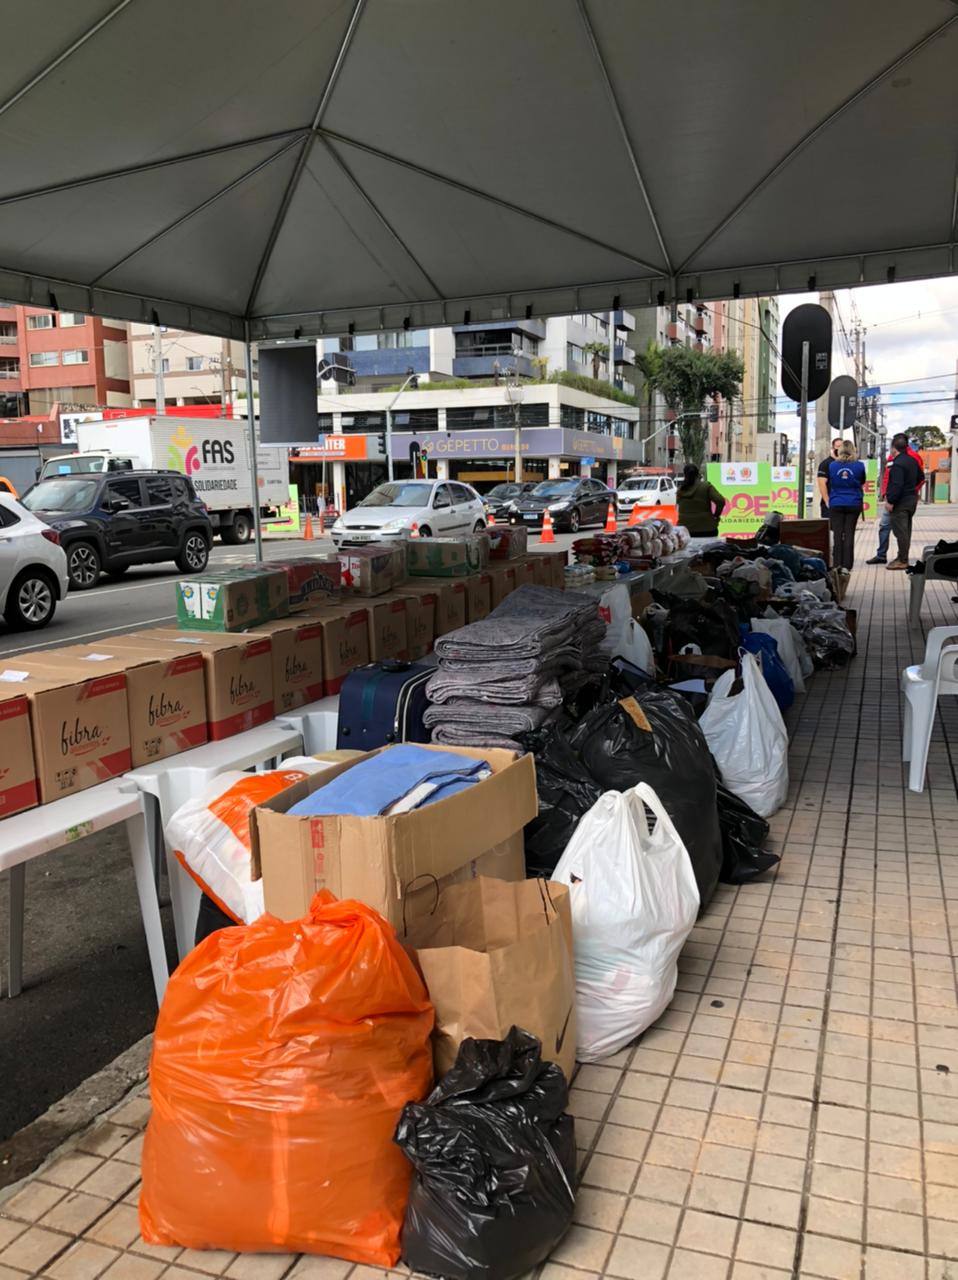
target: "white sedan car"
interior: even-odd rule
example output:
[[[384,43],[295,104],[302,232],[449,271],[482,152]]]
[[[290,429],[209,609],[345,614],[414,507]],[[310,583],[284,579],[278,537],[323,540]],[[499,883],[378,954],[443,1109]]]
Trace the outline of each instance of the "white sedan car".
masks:
[[[66,556],[60,544],[59,534],[30,512],[9,494],[0,491],[0,608],[8,625],[20,629],[38,629],[47,625],[53,617],[58,603],[67,593],[68,581]]]
[[[645,475],[625,479],[619,485],[616,492],[617,511],[621,515],[628,515],[636,504],[640,506],[676,505],[676,481],[669,475]]]
[[[336,547],[407,539],[415,523],[420,536],[454,536],[481,530],[486,527],[485,509],[479,494],[469,486],[456,481],[398,480],[380,485],[357,506],[337,519],[330,532]]]

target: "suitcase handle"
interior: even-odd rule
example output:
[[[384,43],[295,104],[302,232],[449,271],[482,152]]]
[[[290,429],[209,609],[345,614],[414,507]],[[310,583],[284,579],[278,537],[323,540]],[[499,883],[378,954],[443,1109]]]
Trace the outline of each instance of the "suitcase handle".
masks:
[[[387,672],[394,673],[407,670],[411,667],[412,663],[408,661],[397,659],[385,659],[380,664],[381,669]]]

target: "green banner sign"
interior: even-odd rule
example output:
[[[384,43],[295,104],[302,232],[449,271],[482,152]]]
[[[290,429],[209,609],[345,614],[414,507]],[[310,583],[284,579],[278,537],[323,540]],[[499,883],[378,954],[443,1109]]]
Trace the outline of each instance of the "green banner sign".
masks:
[[[765,462],[733,462],[729,463],[708,463],[707,478],[726,499],[727,504],[720,522],[720,533],[731,537],[751,535],[758,530],[771,512],[779,512],[786,520],[798,517],[798,469],[794,466],[778,466]],[[877,513],[877,460],[865,460],[866,480],[864,499],[865,519],[874,518]],[[817,478],[814,473],[807,479],[806,518],[819,518],[819,499]]]

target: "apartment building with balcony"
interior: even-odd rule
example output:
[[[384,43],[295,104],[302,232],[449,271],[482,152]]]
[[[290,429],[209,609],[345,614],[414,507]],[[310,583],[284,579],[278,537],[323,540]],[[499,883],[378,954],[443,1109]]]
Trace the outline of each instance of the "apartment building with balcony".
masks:
[[[171,411],[178,406],[209,404],[234,404],[245,395],[245,357],[242,343],[171,328],[133,323],[130,327],[129,356],[129,375],[135,407],[154,410],[156,403],[156,355],[162,360],[163,392],[166,405]]]
[[[57,402],[64,410],[92,407],[125,407],[131,404],[128,358],[128,328],[127,323],[74,313],[0,303],[0,416],[46,415]]]

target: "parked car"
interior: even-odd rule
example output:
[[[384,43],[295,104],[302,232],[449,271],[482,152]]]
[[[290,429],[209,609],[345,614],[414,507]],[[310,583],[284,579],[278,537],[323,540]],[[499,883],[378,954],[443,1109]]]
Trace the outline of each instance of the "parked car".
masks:
[[[509,503],[535,488],[538,481],[527,482],[504,482],[497,484],[482,496],[485,511],[487,516],[492,515],[496,520],[508,518],[508,509]]]
[[[614,492],[601,482],[590,478],[541,481],[533,490],[512,503],[508,522],[529,527],[541,527],[545,510],[549,508],[555,529],[576,532],[585,525],[605,522],[610,504],[615,498]]]
[[[53,617],[58,603],[66,594],[68,587],[67,562],[58,533],[29,511],[18,501],[5,492],[0,492],[0,607],[9,626],[20,629],[37,629],[47,626]]]
[[[477,492],[468,485],[454,481],[398,480],[379,485],[356,507],[342,515],[332,526],[331,535],[336,547],[407,539],[415,522],[421,536],[447,536],[477,531],[486,528],[486,518],[482,500]]]
[[[94,588],[103,572],[116,577],[133,566],[173,561],[183,573],[198,573],[206,568],[213,537],[212,526],[205,505],[199,500],[190,480],[176,471],[129,471],[64,475],[41,480],[26,493],[22,503],[58,533],[65,552],[70,585],[75,591]]]
[[[673,477],[666,475],[642,475],[624,479],[617,489],[616,495],[617,509],[620,515],[628,515],[636,504],[640,506],[676,505],[676,483]]]

